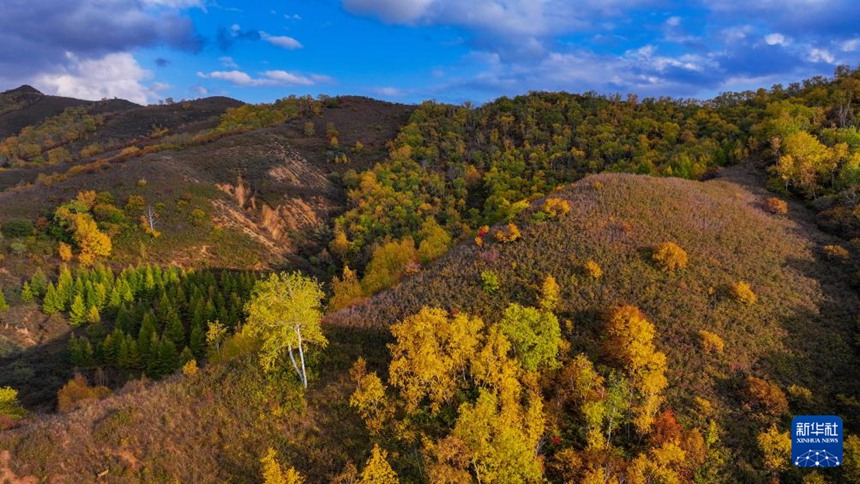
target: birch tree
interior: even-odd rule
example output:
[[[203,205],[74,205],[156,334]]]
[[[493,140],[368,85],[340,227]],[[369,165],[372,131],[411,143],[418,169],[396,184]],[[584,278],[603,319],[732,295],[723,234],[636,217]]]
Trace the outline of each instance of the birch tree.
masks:
[[[307,374],[305,362],[305,350],[307,344],[325,347],[328,343],[322,332],[320,322],[322,316],[321,305],[323,293],[318,282],[297,272],[273,274],[257,282],[250,299],[244,307],[248,317],[245,329],[261,339],[260,362],[268,370],[275,369],[285,352],[292,366],[306,388],[307,386]]]

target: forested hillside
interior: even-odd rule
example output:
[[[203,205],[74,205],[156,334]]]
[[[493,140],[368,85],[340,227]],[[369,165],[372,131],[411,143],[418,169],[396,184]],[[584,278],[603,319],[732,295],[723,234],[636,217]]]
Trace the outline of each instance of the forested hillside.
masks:
[[[0,269],[0,475],[6,479],[240,481],[435,482],[852,482],[860,477],[860,328],[858,322],[860,138],[854,113],[860,93],[860,71],[840,67],[833,77],[717,97],[706,101],[537,92],[475,106],[434,103],[406,106],[353,97],[290,98],[255,106],[221,97],[140,107],[119,101],[61,102],[25,87],[0,96],[0,119],[32,119],[0,140]],[[797,414],[837,414],[846,424],[845,466],[809,473],[788,465],[788,425]],[[46,102],[54,111],[33,111]]]

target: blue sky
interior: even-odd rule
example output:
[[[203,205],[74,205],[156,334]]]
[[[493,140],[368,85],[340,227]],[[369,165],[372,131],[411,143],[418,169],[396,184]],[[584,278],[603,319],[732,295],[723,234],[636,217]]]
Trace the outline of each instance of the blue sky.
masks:
[[[222,94],[251,102],[271,101],[290,94],[356,94],[406,103],[430,99],[446,102],[484,102],[502,95],[515,95],[538,89],[706,98],[722,92],[791,83],[814,75],[831,75],[838,64],[860,64],[860,2],[853,0],[705,0],[686,2],[666,0],[330,0],[282,1],[180,0],[3,0],[0,34],[0,90],[28,83],[47,93],[92,99],[120,96],[142,104]]]

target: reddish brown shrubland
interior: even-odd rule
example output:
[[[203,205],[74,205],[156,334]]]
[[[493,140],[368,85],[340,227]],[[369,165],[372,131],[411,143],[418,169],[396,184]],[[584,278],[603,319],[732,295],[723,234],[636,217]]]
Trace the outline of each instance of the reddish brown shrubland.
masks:
[[[90,386],[85,377],[78,373],[73,379],[68,381],[66,385],[58,392],[57,399],[57,407],[60,412],[66,413],[106,397],[111,393],[107,387],[101,386]]]
[[[774,214],[779,215],[786,215],[788,212],[788,207],[787,202],[778,198],[774,197],[769,197],[765,202],[766,209]]]

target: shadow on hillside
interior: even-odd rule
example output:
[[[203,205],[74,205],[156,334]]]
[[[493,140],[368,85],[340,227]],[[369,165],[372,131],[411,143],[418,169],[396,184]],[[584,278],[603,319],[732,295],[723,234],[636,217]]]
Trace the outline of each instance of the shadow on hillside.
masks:
[[[860,431],[860,352],[855,342],[858,334],[856,319],[860,311],[860,300],[855,290],[851,288],[854,260],[842,263],[824,259],[812,260],[789,259],[788,266],[816,282],[820,286],[823,297],[816,308],[799,308],[779,322],[787,334],[783,341],[788,352],[774,351],[762,357],[762,364],[767,366],[776,380],[785,388],[794,384],[812,389],[815,413],[831,412],[840,416],[853,431]],[[790,412],[796,415],[799,406],[796,398]]]
[[[25,349],[4,358],[0,358],[0,387],[7,386],[17,389],[20,403],[29,411],[38,413],[51,412],[56,408],[56,396],[61,387],[74,376],[74,369],[71,364],[68,349],[69,339],[72,333],[70,329],[42,344]]]

